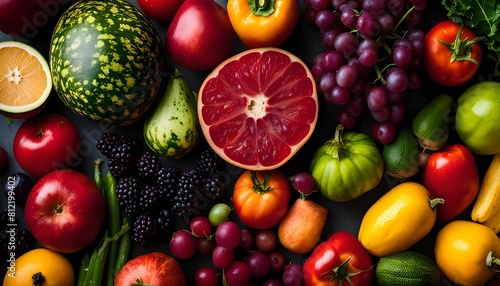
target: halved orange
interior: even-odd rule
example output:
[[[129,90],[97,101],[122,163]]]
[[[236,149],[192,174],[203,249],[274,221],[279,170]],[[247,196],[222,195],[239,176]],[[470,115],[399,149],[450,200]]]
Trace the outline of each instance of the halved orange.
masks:
[[[224,61],[207,76],[200,88],[198,98],[198,113],[201,127],[206,140],[216,153],[228,162],[238,167],[250,170],[271,170],[279,167],[288,161],[305,143],[314,131],[318,115],[318,100],[314,78],[306,65],[297,56],[283,49],[266,47],[246,50]]]
[[[52,89],[52,80],[49,66],[46,60],[40,52],[31,46],[21,42],[15,41],[5,41],[0,43],[0,113],[10,117],[19,118],[24,118],[32,116],[41,111],[45,105]]]

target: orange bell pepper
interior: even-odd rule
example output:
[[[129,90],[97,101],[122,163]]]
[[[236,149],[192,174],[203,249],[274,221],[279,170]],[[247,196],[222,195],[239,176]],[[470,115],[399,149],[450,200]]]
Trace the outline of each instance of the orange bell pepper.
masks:
[[[232,25],[241,40],[248,48],[267,47],[278,47],[287,39],[294,29],[299,19],[299,0],[229,0],[227,4],[227,10]]]

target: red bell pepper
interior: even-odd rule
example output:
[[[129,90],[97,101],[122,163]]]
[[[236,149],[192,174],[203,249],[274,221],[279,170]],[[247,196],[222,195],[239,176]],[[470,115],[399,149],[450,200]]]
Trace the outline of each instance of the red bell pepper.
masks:
[[[423,184],[428,190],[432,198],[440,198],[444,199],[444,203],[437,206],[437,222],[445,222],[454,218],[464,211],[474,200],[478,194],[480,183],[476,162],[472,152],[465,146],[460,144],[446,146],[430,155],[428,162],[423,172]]]
[[[374,268],[371,256],[354,235],[348,232],[342,231],[338,231],[331,235],[329,239],[316,246],[311,254],[304,263],[303,269],[305,285],[348,285],[352,286],[361,285],[371,285],[374,273]]]

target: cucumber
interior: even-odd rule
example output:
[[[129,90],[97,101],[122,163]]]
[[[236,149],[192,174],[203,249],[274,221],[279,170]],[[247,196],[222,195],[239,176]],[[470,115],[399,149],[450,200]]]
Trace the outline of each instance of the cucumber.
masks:
[[[403,286],[425,286],[444,285],[444,278],[436,263],[430,258],[424,254],[412,251],[404,251],[383,257],[382,256],[376,266],[375,275],[379,286],[394,286],[398,285]]]
[[[454,100],[450,95],[442,94],[435,98],[420,110],[414,119],[412,125],[412,130],[418,141],[423,148],[434,151],[439,149],[446,144],[449,136],[450,114]]]
[[[419,153],[417,140],[408,126],[404,126],[398,134],[393,142],[384,145],[383,150],[383,156],[386,173],[394,177],[406,179],[416,174],[419,169],[419,164],[418,155]]]
[[[196,93],[192,91],[189,85],[181,73],[176,69],[168,78],[165,87],[157,105],[151,114],[145,121],[143,131],[145,141],[150,149],[155,153],[163,157],[175,159],[180,158],[187,154],[197,145],[201,138],[201,132],[197,112],[197,97]]]

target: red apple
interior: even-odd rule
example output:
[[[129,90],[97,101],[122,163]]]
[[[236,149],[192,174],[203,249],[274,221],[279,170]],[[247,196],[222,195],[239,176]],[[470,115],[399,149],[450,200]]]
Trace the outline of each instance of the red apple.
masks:
[[[186,280],[183,272],[178,262],[173,257],[161,252],[153,252],[144,254],[130,260],[126,263],[118,273],[115,279],[114,286],[147,285],[158,285],[181,286],[186,285]]]
[[[94,181],[83,173],[71,170],[56,170],[46,175],[36,182],[29,195],[25,205],[25,218],[27,226],[37,241],[46,248],[62,253],[73,253],[82,249],[90,244],[96,239],[105,217],[105,200],[100,190]]]
[[[66,168],[75,164],[78,153],[78,147],[80,140],[78,132],[74,124],[67,118],[58,114],[45,114],[29,118],[21,124],[13,140],[13,152],[16,160],[20,167],[36,180],[53,171],[59,169]]]

